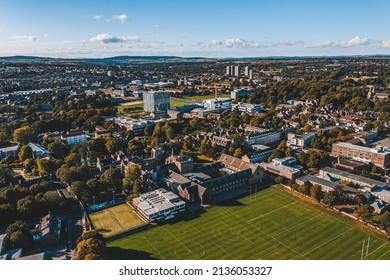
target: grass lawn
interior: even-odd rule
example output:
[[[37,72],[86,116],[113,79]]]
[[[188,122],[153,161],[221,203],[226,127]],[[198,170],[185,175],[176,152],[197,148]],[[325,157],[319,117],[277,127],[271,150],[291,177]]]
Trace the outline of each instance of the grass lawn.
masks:
[[[152,228],[108,243],[109,256],[113,259],[262,259],[360,259],[363,241],[367,242],[370,237],[369,251],[364,259],[390,259],[390,239],[366,228],[358,222],[322,207],[303,200],[275,187],[272,187],[257,193],[255,197],[248,196],[208,208],[199,216],[190,216],[185,220]]]
[[[124,111],[125,108],[129,108],[134,109],[130,112],[132,113],[143,112],[143,102],[141,101],[136,101],[132,102],[129,102],[121,104],[117,106],[116,105],[116,110],[117,108],[119,114],[126,114]]]
[[[130,229],[141,225],[145,224],[143,220],[140,219],[130,206],[125,203],[120,205],[119,205],[108,208],[95,212],[89,214],[89,216],[95,229],[101,233],[105,237],[109,237],[113,235]]]
[[[194,163],[197,165],[207,165],[215,162],[215,160],[204,155],[197,155],[194,159]]]
[[[189,102],[188,102],[176,100],[171,99],[170,102],[170,107],[173,108],[177,106],[181,106],[186,105],[191,103]]]
[[[200,95],[188,96],[188,95],[181,97],[190,101],[194,101],[199,102],[205,99],[209,99],[214,98],[214,94],[210,94],[212,95]],[[218,94],[218,98],[229,98],[232,96],[229,94]]]

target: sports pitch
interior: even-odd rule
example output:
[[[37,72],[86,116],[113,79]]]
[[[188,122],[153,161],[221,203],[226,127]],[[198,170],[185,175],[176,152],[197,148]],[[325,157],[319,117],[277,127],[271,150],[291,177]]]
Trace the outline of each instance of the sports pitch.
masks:
[[[118,233],[123,232],[132,228],[145,224],[137,215],[130,206],[126,204],[123,204],[111,207],[95,212],[88,214],[95,229],[99,232],[105,237],[109,237]]]
[[[363,251],[363,259],[390,259],[390,239],[362,226],[360,223],[325,208],[311,204],[275,187],[271,187],[256,194],[233,201],[209,208],[197,217],[189,217],[185,220],[152,228],[108,243],[109,254],[111,259],[298,259],[307,259],[311,260],[322,259],[361,259]],[[369,246],[363,247],[363,240],[366,245],[369,239]]]

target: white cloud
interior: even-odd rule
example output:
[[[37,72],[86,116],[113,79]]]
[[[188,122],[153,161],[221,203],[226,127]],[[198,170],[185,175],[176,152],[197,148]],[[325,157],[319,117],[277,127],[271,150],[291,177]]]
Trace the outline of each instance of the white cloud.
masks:
[[[358,36],[355,36],[355,37],[347,41],[342,41],[338,42],[332,41],[325,41],[314,43],[307,45],[307,47],[312,48],[323,48],[340,47],[345,48],[360,47],[369,45],[371,43],[369,39],[367,38],[362,38]]]
[[[42,35],[45,37],[43,38],[48,38],[50,36],[47,34]]]
[[[293,41],[289,40],[284,40],[286,41],[281,41],[276,44],[276,45],[283,46],[293,46],[302,44],[306,43],[304,41],[300,40]]]
[[[381,43],[381,47],[384,48],[390,48],[390,40],[383,40]]]
[[[308,45],[308,47],[315,48],[326,48],[333,47],[337,45],[337,43],[332,41],[321,41],[323,42],[319,42]]]
[[[368,38],[362,38],[358,36],[355,37],[348,41],[344,41],[339,43],[340,46],[345,47],[354,47],[365,46],[369,44],[370,43]]]
[[[260,44],[256,42],[252,41],[248,41],[240,38],[230,38],[223,41],[218,39],[215,39],[211,41],[211,45],[221,46],[229,48],[259,48],[260,46]]]
[[[154,28],[159,28],[160,27],[157,23],[156,25],[155,23]]]
[[[94,14],[93,19],[97,20],[101,20],[103,17],[103,15],[95,15]]]
[[[127,15],[125,14],[120,14],[122,15],[117,15],[112,18],[119,20],[122,24],[126,22],[128,19]]]
[[[136,36],[114,36],[107,33],[101,33],[103,34],[98,34],[98,35],[89,39],[90,42],[99,42],[107,44],[110,43],[121,43],[125,42],[128,43],[132,43],[139,42],[140,40],[140,38]]]
[[[12,39],[18,41],[28,41],[33,42],[37,41],[37,37],[32,35],[18,35],[16,36],[12,36]]]

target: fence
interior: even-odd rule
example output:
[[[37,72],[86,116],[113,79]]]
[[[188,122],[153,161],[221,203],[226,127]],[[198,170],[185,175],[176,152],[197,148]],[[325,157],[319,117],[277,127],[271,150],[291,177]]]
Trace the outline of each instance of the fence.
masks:
[[[109,207],[125,202],[125,198],[116,198],[118,199],[108,201],[103,203],[98,204],[90,206],[85,208],[85,211],[89,213],[93,212]]]

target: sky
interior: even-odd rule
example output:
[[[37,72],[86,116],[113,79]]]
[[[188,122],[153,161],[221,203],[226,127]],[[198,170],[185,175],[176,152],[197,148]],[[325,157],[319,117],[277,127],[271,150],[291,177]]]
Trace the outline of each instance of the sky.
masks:
[[[390,54],[390,1],[386,0],[328,0],[324,1],[306,0],[163,0],[120,0],[112,1],[104,0],[0,0],[0,56],[19,55],[29,55],[72,58],[95,57],[107,57],[121,55],[160,55],[216,57],[312,56]]]

